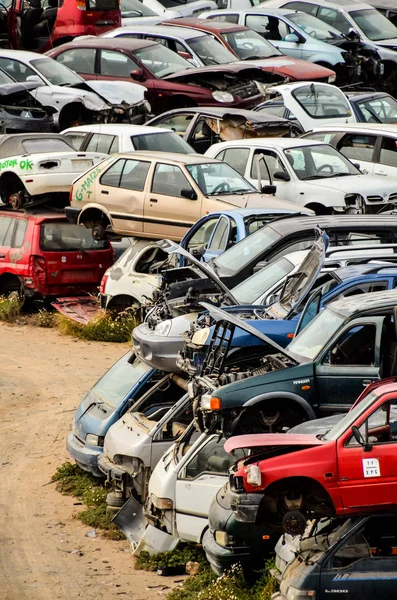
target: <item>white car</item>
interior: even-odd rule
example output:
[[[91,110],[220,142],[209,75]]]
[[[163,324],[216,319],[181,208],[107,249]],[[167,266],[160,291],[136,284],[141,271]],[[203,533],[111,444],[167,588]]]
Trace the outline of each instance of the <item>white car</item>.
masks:
[[[76,152],[64,137],[59,134],[46,134],[34,133],[32,134],[0,135],[0,199],[3,204],[10,204],[13,209],[19,209],[22,205],[32,203],[43,203],[51,199],[64,206],[68,201],[70,186],[75,178],[108,156],[98,152]]]
[[[142,123],[150,110],[150,106],[144,97],[146,90],[144,86],[131,82],[90,81],[86,81],[64,65],[50,57],[27,51],[7,50],[0,49],[0,67],[16,80],[20,82],[34,82],[40,85],[30,93],[43,105],[55,108],[54,119],[55,126],[61,130],[74,125],[94,121],[103,122],[126,119],[133,123],[133,119]]]
[[[258,186],[258,173],[262,183],[274,183],[277,187],[277,196],[313,210],[318,214],[339,213],[377,213],[383,208],[391,208],[397,201],[397,182],[379,177],[363,175],[358,168],[333,147],[327,144],[306,139],[266,138],[224,142],[213,145],[206,151],[206,155],[227,162],[253,184]]]
[[[155,11],[139,0],[120,0],[120,6],[122,21],[122,26],[137,25],[156,25],[167,19],[177,18],[181,15],[176,10],[169,10],[158,12]]]
[[[383,177],[397,178],[397,129],[395,125],[358,123],[354,124],[315,128],[312,132],[302,135],[303,139],[307,139],[325,142],[330,144],[340,151],[343,155],[353,162],[359,162],[361,173]]]
[[[178,13],[177,17],[186,17],[197,16],[205,11],[216,9],[217,5],[214,0],[185,0],[181,2],[181,0],[162,0],[161,2],[158,0],[143,0],[143,4],[158,14],[164,14],[171,10],[176,13]]]
[[[77,151],[97,151],[109,154],[120,152],[130,152],[142,150],[172,152],[186,154],[195,152],[193,148],[176,133],[170,129],[142,125],[124,124],[105,124],[95,124],[78,126],[66,129],[60,133],[67,137]]]

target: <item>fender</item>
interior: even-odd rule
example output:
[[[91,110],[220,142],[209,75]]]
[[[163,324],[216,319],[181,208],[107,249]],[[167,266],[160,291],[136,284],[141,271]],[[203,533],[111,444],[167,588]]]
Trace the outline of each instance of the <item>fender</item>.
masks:
[[[252,398],[246,402],[243,406],[243,408],[256,405],[260,402],[276,398],[291,400],[300,406],[305,411],[307,415],[309,420],[316,418],[316,415],[311,405],[303,398],[292,392],[267,392],[269,393],[260,394]]]
[[[345,61],[340,51],[338,52],[336,47],[334,47],[332,52],[324,50],[317,52],[313,56],[310,52],[310,62],[315,63],[326,63],[332,67],[338,64],[344,65]]]
[[[102,205],[95,203],[90,203],[88,204],[84,204],[84,205],[79,214],[77,224],[80,225],[82,224],[82,217],[87,210],[92,209],[98,210],[102,213],[106,215],[113,229],[113,221],[111,217],[110,213],[107,208],[106,208]],[[76,205],[76,201],[74,204]]]

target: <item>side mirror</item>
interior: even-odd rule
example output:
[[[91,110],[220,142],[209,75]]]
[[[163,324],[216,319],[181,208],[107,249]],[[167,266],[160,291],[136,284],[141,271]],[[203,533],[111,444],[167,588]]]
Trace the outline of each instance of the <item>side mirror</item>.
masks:
[[[197,195],[195,191],[190,188],[185,188],[187,189],[182,189],[180,192],[180,196],[184,198],[186,198],[190,200],[197,200]]]
[[[41,85],[45,85],[41,78],[37,75],[31,75],[26,78],[26,82],[29,82],[36,83]]]
[[[287,182],[290,181],[290,177],[288,173],[284,171],[276,171],[273,175],[273,179],[277,179],[278,180]]]
[[[364,439],[360,431],[356,426],[352,426],[352,432],[355,439],[358,443],[360,445],[363,447],[364,451],[369,451],[372,449],[372,445],[367,443]]]
[[[302,41],[296,34],[292,33],[288,34],[287,34],[284,39],[285,42],[294,43],[302,43]]]
[[[132,70],[130,73],[131,78],[138,81],[145,81],[146,79],[146,77],[142,69],[134,69],[136,70]]]
[[[261,187],[261,193],[265,194],[274,195],[275,195],[277,188],[276,186],[272,185],[265,185]]]
[[[360,164],[358,163],[353,163],[354,166],[359,170],[360,170]]]
[[[201,259],[205,253],[206,249],[206,246],[204,245],[198,247],[193,249],[190,251],[193,256],[198,259]]]

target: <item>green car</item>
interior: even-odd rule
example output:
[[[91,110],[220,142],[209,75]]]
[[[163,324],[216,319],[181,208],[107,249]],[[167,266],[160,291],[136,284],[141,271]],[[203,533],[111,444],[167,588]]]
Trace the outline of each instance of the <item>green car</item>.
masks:
[[[329,414],[348,411],[365,386],[371,381],[397,374],[397,289],[344,298],[330,304],[313,318],[285,349],[238,317],[205,303],[203,305],[217,322],[204,364],[203,373],[193,379],[188,388],[194,400],[195,416],[200,430],[221,431],[227,437],[238,434],[262,432],[280,432],[301,422]],[[236,326],[274,349],[272,354],[256,353],[246,360],[235,360],[227,353]],[[305,322],[309,311],[318,312],[312,296],[302,313],[300,323]],[[225,380],[234,382],[220,386]]]

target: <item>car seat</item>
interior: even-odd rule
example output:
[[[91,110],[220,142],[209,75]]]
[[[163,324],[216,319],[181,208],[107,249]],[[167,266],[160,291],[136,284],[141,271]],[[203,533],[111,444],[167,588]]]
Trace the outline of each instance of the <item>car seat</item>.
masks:
[[[43,11],[41,16],[41,20],[38,24],[33,27],[32,32],[32,37],[36,39],[39,47],[43,45],[48,39],[51,35],[56,19],[58,8],[58,0],[48,0],[48,7]]]
[[[21,16],[22,44],[25,48],[33,48],[35,45],[35,41],[32,33],[33,29],[40,21],[42,17],[43,10],[42,9],[40,0],[30,0],[30,7],[23,12]]]

